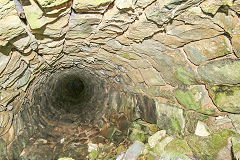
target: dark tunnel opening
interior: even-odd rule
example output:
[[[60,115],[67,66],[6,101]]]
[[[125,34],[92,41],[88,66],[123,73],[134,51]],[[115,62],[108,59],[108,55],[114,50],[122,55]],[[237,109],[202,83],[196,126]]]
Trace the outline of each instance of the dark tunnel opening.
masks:
[[[28,159],[35,160],[57,160],[62,157],[70,157],[76,160],[91,159],[92,146],[102,146],[96,150],[103,151],[105,157],[112,156],[111,150],[116,149],[120,145],[129,146],[130,139],[138,137],[135,132],[131,127],[136,127],[133,122],[142,118],[148,121],[148,117],[153,115],[147,115],[141,107],[154,102],[146,97],[143,99],[143,95],[136,94],[122,90],[120,83],[116,83],[107,78],[101,77],[98,73],[87,68],[69,67],[52,70],[48,70],[35,81],[30,88],[33,98],[23,104],[23,109],[19,115],[22,117],[24,125],[26,128],[12,145],[9,157],[13,157],[13,159],[22,160]],[[21,138],[25,138],[23,144]],[[14,147],[14,143],[18,148]]]
[[[82,80],[78,77],[74,75],[67,75],[57,82],[57,86],[60,86],[56,88],[57,92],[59,92],[61,98],[65,101],[69,101],[75,103],[81,100],[81,94],[84,90],[84,84]]]
[[[64,119],[71,119],[71,121],[83,121],[81,122],[90,121],[98,121],[97,118],[101,118],[95,113],[102,112],[102,108],[108,99],[108,92],[110,88],[106,81],[100,78],[92,73],[88,71],[76,68],[72,68],[70,69],[66,69],[62,71],[57,71],[47,76],[45,81],[35,92],[35,106],[40,106],[39,111],[44,115],[58,121]]]
[[[79,103],[80,103],[86,99],[86,92],[88,92],[88,86],[85,87],[85,85],[89,85],[87,83],[82,81],[81,77],[80,77],[76,74],[70,74],[68,73],[64,75],[57,80],[54,88],[52,92],[56,95],[56,102],[62,102],[62,105],[57,106],[59,107],[59,108],[64,110],[69,113],[75,109],[71,106],[75,106]],[[78,109],[82,108],[79,105]]]
[[[24,112],[25,115],[27,110],[34,120],[33,122],[29,122],[29,126],[33,126],[34,134],[20,156],[16,152],[16,157],[21,158],[56,160],[61,157],[71,157],[76,160],[87,159],[89,152],[89,144],[97,144],[110,145],[108,144],[117,145],[123,143],[126,138],[129,124],[135,118],[133,109],[135,104],[136,104],[132,94],[127,94],[121,91],[119,86],[101,77],[93,71],[85,69],[81,69],[76,67],[69,67],[71,68],[61,69],[44,73],[37,83],[33,85],[33,101],[25,105],[26,110]],[[129,116],[122,113],[129,113]]]

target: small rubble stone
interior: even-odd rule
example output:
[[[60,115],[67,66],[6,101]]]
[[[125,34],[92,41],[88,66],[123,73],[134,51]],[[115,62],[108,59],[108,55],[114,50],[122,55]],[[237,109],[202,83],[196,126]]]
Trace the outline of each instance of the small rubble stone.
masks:
[[[166,137],[163,139],[158,143],[156,145],[153,149],[156,154],[160,155],[164,152],[165,148],[174,138],[169,136],[167,137]]]
[[[152,149],[153,148],[160,142],[158,141],[161,141],[166,135],[166,131],[164,130],[160,130],[162,131],[159,131],[154,134],[150,137],[148,139],[148,143]]]
[[[144,149],[144,145],[141,143],[137,141],[135,141],[128,149],[125,154],[124,156],[124,160],[137,160],[137,159]]]
[[[210,135],[210,134],[207,128],[206,124],[202,123],[204,122],[198,121],[196,128],[195,133],[197,136],[205,137]]]

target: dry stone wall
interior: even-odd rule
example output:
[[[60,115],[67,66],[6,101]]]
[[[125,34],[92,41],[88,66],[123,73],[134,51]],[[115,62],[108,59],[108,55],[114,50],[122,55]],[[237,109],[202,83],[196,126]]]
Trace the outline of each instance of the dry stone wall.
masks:
[[[25,145],[17,146],[20,142],[19,137],[23,139],[32,136],[37,128],[33,119],[39,117],[28,104],[33,103],[33,89],[41,83],[46,83],[41,78],[56,70],[60,71],[72,67],[85,68],[94,74],[107,81],[109,85],[115,86],[119,92],[108,92],[116,97],[124,94],[133,97],[133,109],[118,109],[118,103],[113,101],[111,106],[120,112],[124,112],[131,121],[140,118],[148,122],[157,124],[159,128],[166,130],[168,134],[183,137],[187,140],[190,147],[197,156],[204,160],[211,153],[211,149],[219,145],[213,154],[220,159],[223,151],[228,146],[227,142],[216,144],[211,140],[220,141],[222,136],[227,140],[234,131],[233,152],[236,159],[240,158],[240,149],[235,146],[240,146],[240,140],[238,134],[240,134],[240,59],[240,0],[234,0],[168,0],[162,1],[156,0],[45,0],[0,0],[0,137],[0,157],[18,157]],[[203,150],[204,143],[197,146],[195,142],[205,143],[201,138],[206,136],[207,141],[213,143]],[[209,134],[201,133],[201,127],[205,128]],[[19,153],[13,152],[19,149]],[[29,121],[30,127],[26,125]],[[231,148],[227,151],[231,152]]]

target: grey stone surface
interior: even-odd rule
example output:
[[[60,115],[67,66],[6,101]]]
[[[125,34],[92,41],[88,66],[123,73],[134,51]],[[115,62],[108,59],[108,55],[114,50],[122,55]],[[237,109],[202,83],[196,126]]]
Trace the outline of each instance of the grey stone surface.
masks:
[[[227,58],[229,59],[222,59],[210,62],[207,63],[198,67],[198,72],[201,76],[203,80],[204,81],[209,84],[229,84],[231,85],[238,84],[240,80],[240,73],[238,69],[239,67],[239,60],[237,59],[233,59]]]
[[[124,155],[124,159],[129,160],[137,160],[137,159],[144,149],[143,143],[142,145],[141,143],[137,141],[135,142],[130,146],[126,152],[125,157]]]

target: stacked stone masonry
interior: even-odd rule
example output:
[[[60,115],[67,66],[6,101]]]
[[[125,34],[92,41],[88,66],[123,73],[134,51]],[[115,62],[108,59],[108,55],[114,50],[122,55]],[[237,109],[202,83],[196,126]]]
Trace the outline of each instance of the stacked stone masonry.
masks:
[[[92,123],[105,128],[104,122],[99,121],[105,113],[108,119],[112,113],[121,114],[130,122],[140,119],[152,124],[156,124],[159,129],[166,130],[167,134],[176,138],[172,142],[172,149],[176,145],[185,145],[191,156],[203,160],[240,159],[240,26],[240,0],[112,0],[0,0],[0,159],[12,160],[20,159],[28,141],[41,130],[42,126],[52,125],[45,117],[51,117],[54,122],[62,118],[54,119],[54,113],[65,114],[53,107],[49,109],[41,106],[54,106],[50,102],[57,92],[48,92],[50,87],[54,87],[54,82],[50,82],[49,77],[58,78],[61,74],[78,68],[75,73],[81,71],[83,80],[98,88],[90,87],[89,92],[97,96],[82,104],[88,107],[96,105],[95,111],[91,109],[81,113],[87,116],[95,115]],[[158,155],[166,156],[167,151]]]

